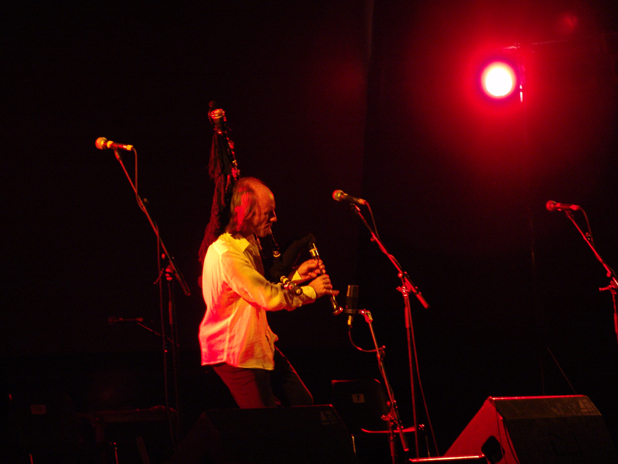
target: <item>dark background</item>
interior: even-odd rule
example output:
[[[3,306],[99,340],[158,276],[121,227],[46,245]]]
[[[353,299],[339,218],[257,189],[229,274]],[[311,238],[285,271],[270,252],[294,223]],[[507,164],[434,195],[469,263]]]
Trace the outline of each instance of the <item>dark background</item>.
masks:
[[[200,272],[197,254],[210,213],[213,185],[207,171],[212,129],[207,117],[209,101],[216,100],[225,109],[242,174],[262,178],[276,194],[279,221],[274,232],[280,244],[307,232],[313,233],[335,286],[344,293],[348,284],[359,284],[361,306],[371,310],[378,341],[387,347],[386,364],[406,426],[412,423],[404,306],[396,271],[346,205],[330,199],[337,188],[370,201],[382,241],[430,302],[429,310],[410,297],[421,379],[440,452],[446,451],[488,396],[587,394],[601,412],[614,438],[618,435],[618,344],[614,330],[611,293],[598,291],[610,283],[605,271],[565,213],[546,211],[547,200],[580,204],[587,214],[599,253],[610,266],[618,260],[618,198],[615,186],[617,168],[618,14],[613,2],[379,1],[331,2],[118,2],[8,3],[2,14],[2,221],[3,227],[1,348],[3,391],[64,390],[80,412],[149,407],[163,403],[163,356],[160,338],[134,323],[108,325],[108,317],[142,318],[157,331],[161,325],[156,239],[113,152],[94,148],[97,136],[136,146],[139,157],[139,192],[192,291],[190,297],[174,288],[180,346],[180,392],[186,428],[203,409],[234,405],[216,377],[200,369],[197,331],[204,309],[197,281]],[[374,356],[352,349],[344,316],[333,317],[327,300],[288,313],[272,315],[271,325],[318,403],[331,403],[330,380],[379,376]],[[475,67],[496,52],[516,61],[525,75],[525,99],[490,104],[474,91]],[[354,322],[356,341],[370,347],[364,320]],[[135,172],[133,155],[122,153],[129,173]],[[576,211],[575,220],[586,229],[585,215]],[[419,402],[419,421],[428,422]]]

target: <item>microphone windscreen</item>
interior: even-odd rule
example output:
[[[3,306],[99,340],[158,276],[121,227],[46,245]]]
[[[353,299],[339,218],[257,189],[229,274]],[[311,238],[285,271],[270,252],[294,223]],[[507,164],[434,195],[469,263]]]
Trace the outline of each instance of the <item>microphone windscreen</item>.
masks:
[[[346,297],[346,309],[358,309],[359,289],[358,285],[348,285]]]
[[[100,137],[96,139],[95,144],[96,148],[102,150],[106,148],[107,139],[104,137]]]

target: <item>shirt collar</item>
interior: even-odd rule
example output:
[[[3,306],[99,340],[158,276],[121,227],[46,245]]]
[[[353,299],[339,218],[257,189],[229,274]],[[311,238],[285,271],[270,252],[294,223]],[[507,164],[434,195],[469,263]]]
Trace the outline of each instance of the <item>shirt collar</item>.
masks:
[[[252,235],[246,238],[239,233],[233,234],[226,233],[239,249],[239,250],[243,252],[250,246],[255,246],[259,251],[260,247],[259,241]]]

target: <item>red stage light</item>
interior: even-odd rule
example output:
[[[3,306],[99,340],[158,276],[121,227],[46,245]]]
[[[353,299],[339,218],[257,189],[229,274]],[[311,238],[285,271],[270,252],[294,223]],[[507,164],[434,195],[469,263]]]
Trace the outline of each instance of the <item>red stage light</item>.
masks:
[[[518,81],[517,75],[513,66],[503,61],[494,61],[485,66],[482,71],[480,79],[481,87],[487,96],[494,99],[503,99],[511,96],[517,87]]]

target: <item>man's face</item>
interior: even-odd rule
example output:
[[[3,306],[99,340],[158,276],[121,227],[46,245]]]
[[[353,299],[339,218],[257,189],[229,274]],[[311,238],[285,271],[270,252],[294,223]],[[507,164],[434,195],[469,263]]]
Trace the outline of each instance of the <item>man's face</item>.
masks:
[[[261,238],[271,233],[272,224],[278,220],[275,213],[275,200],[271,191],[268,188],[264,187],[257,190],[257,199],[258,199],[256,211],[254,215],[249,222],[248,232]]]

